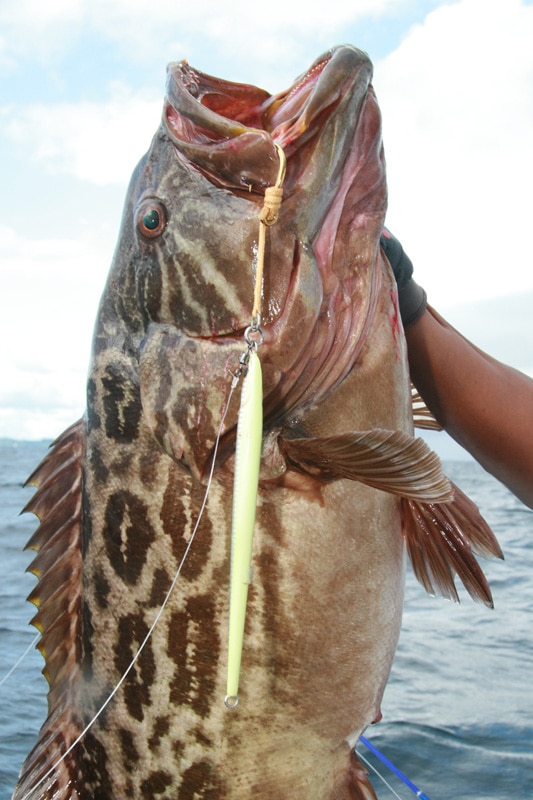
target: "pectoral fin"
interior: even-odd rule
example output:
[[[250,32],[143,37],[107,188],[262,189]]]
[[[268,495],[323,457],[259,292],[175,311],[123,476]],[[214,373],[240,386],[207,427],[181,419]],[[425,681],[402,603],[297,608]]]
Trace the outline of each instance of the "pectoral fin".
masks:
[[[454,498],[452,502],[440,504],[422,503],[409,499],[403,501],[403,519],[406,544],[415,575],[429,593],[434,594],[438,593],[457,602],[460,600],[453,580],[456,573],[473,599],[481,601],[489,607],[493,607],[492,595],[487,581],[473,553],[488,557],[504,558],[498,543],[476,506],[458,487],[454,486]]]
[[[473,502],[444,476],[439,459],[422,439],[412,437],[402,432],[377,429],[364,432],[352,432],[336,436],[280,440],[280,446],[289,466],[320,481],[329,481],[342,478],[354,480],[402,497],[403,527],[407,548],[416,576],[429,593],[439,593],[455,601],[459,600],[454,581],[455,575],[459,576],[471,596],[492,607],[493,603],[488,583],[474,555],[503,557],[497,541]]]
[[[310,438],[280,439],[280,448],[291,467],[323,481],[345,478],[362,482],[375,488],[415,500],[437,503],[449,501],[454,497],[451,484],[443,474],[439,458],[422,439],[413,437],[400,431],[375,429],[370,431],[345,433],[340,435]]]

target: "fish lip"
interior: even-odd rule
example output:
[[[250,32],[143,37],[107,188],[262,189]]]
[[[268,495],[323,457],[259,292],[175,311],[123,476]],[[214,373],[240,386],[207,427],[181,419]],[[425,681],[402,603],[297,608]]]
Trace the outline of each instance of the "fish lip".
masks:
[[[162,123],[178,153],[199,170],[213,183],[221,187],[247,191],[260,191],[274,183],[278,160],[274,144],[268,132],[262,129],[258,110],[271,97],[267,92],[245,84],[240,84],[210,76],[192,67],[185,61],[171,63],[167,69],[167,86]]]
[[[275,184],[278,170],[278,156],[274,142],[287,149],[288,156],[308,141],[320,128],[325,116],[331,116],[348,90],[359,80],[362,71],[366,73],[365,85],[369,85],[372,75],[372,64],[366,53],[349,45],[342,45],[331,49],[321,56],[286,90],[274,95],[251,85],[227,81],[196,70],[185,61],[173,62],[167,67],[167,87],[163,118],[163,124],[175,147],[213,182],[224,187],[262,193],[266,187]]]
[[[375,254],[371,246],[375,237],[350,232],[359,260],[340,264],[335,251],[335,239],[354,173],[366,168],[366,153],[360,153],[355,137],[361,132],[364,148],[368,145],[368,126],[361,115],[371,91],[372,65],[366,54],[348,45],[328,50],[286,91],[274,96],[254,87],[211,77],[180,61],[169,66],[167,92],[163,115],[163,136],[176,150],[176,157],[211,183],[250,200],[250,212],[246,214],[248,230],[252,229],[254,216],[259,216],[261,199],[266,187],[275,184],[279,169],[278,141],[288,156],[279,221],[269,237],[272,243],[279,242],[279,259],[272,248],[271,257],[278,265],[271,291],[265,294],[274,301],[275,314],[266,314],[266,341],[270,340],[269,330],[279,331],[287,317],[286,306],[290,301],[291,281],[297,283],[298,263],[284,256],[283,248],[291,237],[302,248],[309,248],[313,274],[305,286],[321,284],[322,311],[327,312],[326,295],[336,292],[345,279],[365,284],[361,269]],[[214,322],[200,330],[185,330],[185,334],[219,343],[239,340],[249,322],[246,312],[248,300],[241,290],[238,301]],[[346,214],[362,205],[366,216],[369,192],[375,194],[374,186],[363,181],[361,197],[349,197]],[[303,313],[311,318],[316,313],[310,302],[304,301]],[[355,230],[361,221],[350,226]]]
[[[317,59],[306,72],[301,75],[288,90],[272,97],[264,114],[265,127],[280,146],[290,151],[290,147],[296,139],[300,145],[316,132],[316,125],[325,112],[331,115],[339,104],[346,91],[359,80],[361,71],[367,71],[366,84],[370,83],[372,76],[372,63],[365,52],[349,45],[344,45],[331,49]]]

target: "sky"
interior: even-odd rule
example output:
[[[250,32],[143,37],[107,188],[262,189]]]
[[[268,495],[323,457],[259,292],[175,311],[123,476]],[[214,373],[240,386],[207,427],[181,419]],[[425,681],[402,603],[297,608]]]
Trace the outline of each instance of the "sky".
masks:
[[[0,436],[21,439],[53,438],[84,412],[86,377],[94,319],[116,243],[128,179],[160,123],[167,63],[185,58],[195,68],[226,79],[255,84],[273,93],[288,87],[320,54],[335,44],[351,43],[368,52],[374,64],[374,86],[382,112],[389,192],[388,223],[414,262],[416,279],[426,289],[431,303],[479,347],[533,376],[533,228],[533,4],[524,0],[467,0],[446,3],[435,0],[273,0],[261,5],[247,1],[163,0],[151,4],[143,0],[0,0],[0,394]]]

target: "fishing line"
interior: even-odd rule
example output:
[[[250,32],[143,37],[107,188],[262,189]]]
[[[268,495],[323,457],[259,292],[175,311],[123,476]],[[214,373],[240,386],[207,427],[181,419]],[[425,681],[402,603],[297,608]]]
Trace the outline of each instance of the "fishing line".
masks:
[[[279,157],[279,169],[275,184],[276,185],[265,188],[264,203],[259,217],[260,221],[258,246],[257,265],[252,314],[252,325],[261,311],[261,298],[264,258],[266,242],[266,227],[273,225],[277,222],[279,210],[281,204],[283,193],[282,185],[285,177],[286,169],[286,158],[283,149],[276,143],[274,143]]]
[[[375,766],[358,751],[358,757],[368,768],[374,772],[377,776],[384,784],[388,788],[392,795],[398,799],[396,800],[402,800],[401,796],[397,794],[397,793]]]
[[[30,643],[26,649],[16,662],[9,670],[6,674],[0,681],[0,687],[4,684],[10,676],[17,668],[30,651],[37,643],[42,633],[38,632]]]
[[[206,489],[194,528],[169,588],[152,624],[129,665],[107,698],[90,721],[74,741],[62,755],[28,792],[23,796],[22,800],[28,800],[38,786],[54,774],[59,766],[79,743],[90,729],[117,693],[137,661],[160,619],[174,589],[196,534],[206,506],[209,493],[211,488],[217,454],[223,426],[226,418],[232,396],[241,374],[241,370],[238,370],[231,381],[230,388],[219,426],[215,442]]]
[[[362,743],[376,755],[378,759],[404,783],[408,786],[415,795],[422,800],[430,800],[430,798],[424,793],[406,776],[383,754],[368,740],[364,736],[360,736],[359,739]]]

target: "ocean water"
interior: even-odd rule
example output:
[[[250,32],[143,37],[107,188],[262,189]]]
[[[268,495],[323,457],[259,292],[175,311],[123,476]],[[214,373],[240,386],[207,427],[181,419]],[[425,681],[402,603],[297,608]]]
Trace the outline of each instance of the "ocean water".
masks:
[[[494,594],[494,611],[473,602],[463,590],[460,605],[429,596],[408,572],[403,628],[397,655],[383,704],[383,722],[367,731],[367,736],[430,800],[529,800],[533,795],[533,514],[472,461],[445,463],[445,470],[478,505],[501,542],[507,560],[482,562]],[[33,556],[22,548],[37,525],[33,514],[18,514],[33,492],[21,485],[46,451],[46,443],[0,444],[0,680],[35,638],[35,631],[29,624],[33,607],[25,601],[36,579],[25,571]],[[46,712],[47,683],[41,674],[43,659],[33,648],[0,690],[0,800],[10,798],[21,763],[33,745]],[[378,762],[368,749],[359,744],[358,751],[385,776],[390,789],[376,776],[372,778],[380,800],[399,797],[403,800],[416,796],[408,787]]]

